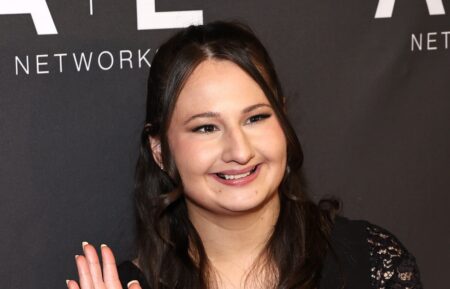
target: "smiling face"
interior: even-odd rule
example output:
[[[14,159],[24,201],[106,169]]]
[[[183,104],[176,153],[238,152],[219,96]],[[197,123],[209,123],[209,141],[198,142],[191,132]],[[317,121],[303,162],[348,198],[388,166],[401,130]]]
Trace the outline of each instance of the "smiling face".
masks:
[[[234,215],[257,210],[272,202],[277,202],[278,187],[283,177],[286,165],[286,141],[283,131],[273,110],[263,91],[253,79],[234,63],[222,60],[206,60],[197,67],[188,79],[180,93],[173,112],[167,135],[170,150],[181,178],[188,210],[198,210],[216,215]]]

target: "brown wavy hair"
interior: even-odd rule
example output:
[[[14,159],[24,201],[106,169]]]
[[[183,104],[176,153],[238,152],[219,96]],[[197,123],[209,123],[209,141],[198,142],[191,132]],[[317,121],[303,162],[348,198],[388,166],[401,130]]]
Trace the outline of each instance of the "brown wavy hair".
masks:
[[[167,131],[177,98],[185,82],[197,66],[203,61],[210,59],[231,61],[236,64],[243,70],[261,87],[272,107],[285,135],[287,144],[287,169],[279,187],[280,201],[280,213],[273,232],[258,262],[258,268],[250,272],[257,275],[255,270],[263,270],[266,280],[260,280],[266,287],[287,289],[294,288],[317,288],[326,253],[329,248],[329,238],[331,227],[331,219],[328,214],[311,201],[302,188],[303,182],[301,171],[303,156],[301,146],[296,134],[285,113],[285,99],[273,64],[266,50],[250,28],[241,23],[220,21],[198,26],[191,26],[178,32],[161,46],[153,59],[148,80],[146,124],[141,135],[140,153],[136,169],[135,203],[137,211],[137,242],[138,264],[152,289],[171,289],[180,288],[194,289],[214,287],[213,273],[201,240],[195,228],[189,220],[182,190],[181,180],[168,146]],[[164,172],[153,159],[148,137],[158,138],[161,143],[161,150]]]

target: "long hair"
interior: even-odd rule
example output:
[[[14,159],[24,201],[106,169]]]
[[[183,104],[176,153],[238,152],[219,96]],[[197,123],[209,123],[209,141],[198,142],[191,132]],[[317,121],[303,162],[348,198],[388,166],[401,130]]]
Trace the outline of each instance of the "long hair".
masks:
[[[140,153],[136,169],[135,203],[137,211],[137,235],[138,263],[152,289],[166,289],[185,288],[189,289],[210,288],[213,275],[201,239],[188,217],[185,201],[183,196],[181,180],[168,146],[167,131],[177,98],[187,79],[201,62],[210,59],[231,61],[236,64],[244,71],[261,87],[272,107],[285,135],[287,146],[287,169],[279,187],[280,211],[274,230],[264,249],[264,260],[260,259],[265,275],[276,281],[267,283],[270,288],[317,288],[325,256],[328,249],[331,226],[330,216],[312,202],[302,188],[303,182],[301,172],[303,157],[301,146],[296,134],[285,113],[285,99],[273,64],[265,48],[248,27],[242,24],[233,22],[214,22],[205,25],[188,27],[178,32],[161,46],[153,59],[148,80],[148,88],[146,122],[141,137]],[[153,159],[148,137],[159,138],[161,145],[163,171]]]

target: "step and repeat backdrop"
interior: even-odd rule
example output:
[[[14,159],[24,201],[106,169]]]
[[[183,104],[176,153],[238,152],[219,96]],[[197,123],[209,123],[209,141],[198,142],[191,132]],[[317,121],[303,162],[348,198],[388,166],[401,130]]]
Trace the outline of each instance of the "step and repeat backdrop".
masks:
[[[106,242],[114,250],[119,261],[133,257],[133,171],[138,152],[138,136],[144,121],[147,73],[159,44],[181,27],[218,20],[239,20],[249,24],[267,47],[274,61],[286,93],[289,114],[295,126],[305,151],[304,169],[309,191],[316,200],[326,196],[338,196],[344,203],[343,215],[355,219],[366,219],[392,231],[417,258],[425,288],[448,289],[450,246],[448,213],[450,185],[450,1],[446,0],[315,0],[241,1],[197,0],[65,0],[0,0],[0,249],[2,260],[0,267],[1,287],[9,289],[34,289],[65,288],[65,279],[77,277],[73,255],[81,253],[81,241],[99,245]]]

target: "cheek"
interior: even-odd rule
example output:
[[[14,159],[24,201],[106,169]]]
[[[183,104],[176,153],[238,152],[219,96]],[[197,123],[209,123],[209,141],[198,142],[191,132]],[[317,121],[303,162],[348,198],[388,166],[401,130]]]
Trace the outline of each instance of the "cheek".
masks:
[[[273,122],[270,126],[265,129],[264,141],[260,141],[261,149],[266,157],[268,159],[272,161],[280,164],[280,166],[284,166],[286,161],[287,155],[287,146],[284,133],[278,122]]]
[[[170,144],[170,149],[173,153],[173,156],[180,175],[182,179],[183,183],[193,180],[192,178],[196,175],[202,175],[206,174],[216,158],[216,154],[217,146],[209,145],[202,141],[197,140],[193,137],[185,136],[187,137],[181,137],[174,139]]]

